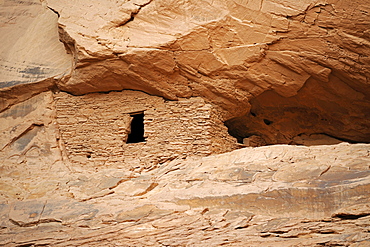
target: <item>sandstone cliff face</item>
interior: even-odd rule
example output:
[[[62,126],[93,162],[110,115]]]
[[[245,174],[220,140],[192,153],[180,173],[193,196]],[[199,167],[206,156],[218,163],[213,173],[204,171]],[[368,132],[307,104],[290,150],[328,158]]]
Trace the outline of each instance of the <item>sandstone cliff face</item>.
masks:
[[[131,1],[77,1],[52,0],[44,1],[29,0],[20,2],[4,1],[3,8],[4,15],[3,36],[1,85],[3,91],[13,85],[38,82],[44,88],[43,79],[59,78],[56,82],[59,88],[74,94],[127,89],[138,90],[170,99],[199,96],[218,107],[232,134],[242,142],[242,138],[257,135],[266,143],[289,143],[299,135],[324,134],[348,141],[365,142],[370,140],[369,125],[369,41],[368,20],[369,2],[336,0],[324,1],[190,1],[149,0]],[[3,95],[9,98],[19,98],[17,91]],[[59,25],[59,38],[64,44],[64,48],[57,38],[56,21]],[[70,73],[65,72],[72,68]]]
[[[116,1],[80,3],[49,0],[47,4],[60,14],[59,22],[62,29],[69,37],[63,42],[72,45],[76,64],[70,79],[59,84],[62,89],[77,94],[91,92],[128,89],[135,89],[172,99],[180,97],[200,96],[220,107],[226,120],[234,118],[227,123],[232,133],[240,139],[253,135],[260,135],[266,143],[288,143],[299,134],[324,133],[334,137],[352,141],[369,141],[369,76],[370,66],[368,21],[369,1],[292,1],[171,1],[167,0],[145,1]],[[262,119],[267,119],[271,125],[264,124]]]
[[[28,160],[31,154],[27,153],[27,161],[22,163],[22,169],[14,165],[2,166],[0,216],[1,231],[0,244],[7,246],[214,246],[226,245],[231,246],[368,246],[370,242],[369,171],[369,144],[340,144],[333,146],[300,147],[282,145],[278,146],[242,149],[230,153],[204,158],[189,158],[185,161],[173,160],[150,172],[137,173],[123,169],[100,167],[99,171],[64,166],[58,161],[46,164],[39,161],[36,165]]]
[[[327,0],[248,0],[203,0],[199,1],[147,0],[68,1],[64,0],[0,0],[0,186],[0,244],[7,246],[247,246],[370,246],[369,144],[349,144],[353,142],[370,142],[369,39],[369,1]],[[139,138],[131,141],[138,120],[141,127]],[[279,145],[254,148],[272,144],[298,144],[307,146]]]
[[[33,0],[22,1],[4,0],[0,2],[0,40],[1,44],[0,51],[0,111],[2,111],[11,105],[18,102],[23,101],[33,95],[53,87],[56,81],[60,80],[71,73],[72,60],[72,56],[66,52],[64,45],[59,41],[58,26],[57,22],[58,16],[39,1]]]

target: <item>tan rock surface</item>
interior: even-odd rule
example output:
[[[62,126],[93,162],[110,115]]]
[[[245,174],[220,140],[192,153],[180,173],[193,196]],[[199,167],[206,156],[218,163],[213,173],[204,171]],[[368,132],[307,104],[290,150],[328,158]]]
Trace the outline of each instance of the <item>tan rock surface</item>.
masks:
[[[38,82],[39,86],[30,91],[41,91],[53,85],[55,77],[59,88],[74,94],[127,89],[139,90],[169,99],[199,96],[218,107],[232,134],[242,143],[243,138],[257,135],[267,144],[289,143],[299,135],[325,134],[345,141],[366,142],[370,141],[369,63],[369,1],[328,0],[316,1],[311,0],[237,1],[210,0],[196,1],[145,0],[105,1],[83,1],[51,0],[40,2],[30,0],[26,1],[3,1],[4,23],[0,31],[4,40],[1,54],[2,86]],[[2,96],[1,110],[28,97],[16,90],[8,89]],[[65,74],[71,64],[70,54],[74,57],[72,73]],[[57,21],[59,25],[59,39],[64,43],[64,47],[58,40],[56,29]]]
[[[68,1],[64,0],[0,0],[0,245],[5,246],[339,246],[370,246],[370,144],[352,142],[370,142],[369,39],[369,0],[270,0],[203,0],[199,1],[145,0]],[[138,140],[128,141],[133,134],[139,136]],[[271,144],[295,144],[259,147]],[[134,130],[140,124],[142,133]]]
[[[343,143],[338,145],[305,147],[293,146],[277,146],[241,149],[230,153],[204,158],[189,158],[185,161],[177,160],[163,164],[160,168],[137,175],[121,169],[102,169],[98,172],[70,169],[52,164],[49,169],[27,169],[33,166],[27,162],[22,165],[28,174],[19,175],[19,167],[6,167],[6,176],[1,177],[2,188],[1,227],[1,244],[8,246],[17,245],[84,246],[204,246],[208,245],[253,246],[364,246],[369,243],[370,205],[369,189],[370,175],[369,145],[361,144],[352,145]],[[17,193],[25,198],[22,202],[13,195],[14,187],[18,189]]]
[[[33,95],[53,87],[56,81],[70,74],[72,63],[72,56],[66,52],[64,45],[59,40],[58,27],[57,22],[58,16],[43,3],[39,1],[35,0],[16,1],[12,0],[2,0],[0,3],[0,65],[0,112],[13,104],[26,99]]]
[[[142,92],[125,90],[121,92],[113,92],[106,94],[90,94],[82,96],[74,96],[61,92],[55,95],[56,103],[56,116],[61,136],[61,141],[65,148],[68,159],[75,166],[89,166],[98,169],[105,167],[118,167],[126,169],[150,169],[157,165],[176,158],[184,158],[188,155],[203,156],[231,151],[237,148],[236,139],[229,135],[226,127],[220,119],[219,114],[211,104],[206,104],[202,98],[179,99],[178,101],[166,101],[160,97],[148,95]],[[133,119],[138,113],[142,114],[142,139],[136,143],[130,143],[128,139],[133,129]]]
[[[344,140],[366,142],[370,140],[369,114],[370,110],[368,77],[370,69],[369,54],[369,1],[346,1],[342,0],[320,1],[220,1],[170,1],[166,0],[146,1],[105,1],[104,5],[100,1],[78,2],[48,0],[48,5],[60,14],[59,24],[68,35],[67,43],[74,39],[73,48],[76,65],[70,79],[59,83],[60,88],[79,95],[89,92],[129,89],[139,90],[171,99],[179,97],[200,96],[221,108],[225,121],[234,118],[227,123],[231,131],[239,140],[254,135],[260,136],[267,143],[287,143],[300,134],[310,135],[323,133]],[[249,115],[250,109],[258,118]],[[263,124],[264,119],[268,120],[269,126]]]
[[[219,155],[200,158],[189,152],[186,159],[178,158],[147,169],[131,169],[143,163],[136,161],[105,165],[92,165],[87,162],[73,163],[66,147],[66,139],[58,119],[69,110],[57,110],[60,98],[69,99],[71,103],[79,107],[81,113],[90,108],[89,101],[94,102],[96,108],[102,107],[106,121],[110,121],[109,114],[115,113],[110,104],[102,105],[98,101],[116,102],[118,109],[141,107],[140,98],[149,105],[155,103],[165,104],[160,98],[139,92],[130,91],[105,94],[94,94],[78,97],[60,93],[45,92],[11,107],[0,114],[1,129],[0,170],[0,244],[6,246],[164,246],[217,246],[221,245],[240,246],[313,246],[324,245],[365,246],[369,243],[370,205],[370,144],[342,144],[327,146],[310,146],[277,145],[256,148],[250,147]],[[102,131],[90,131],[91,141],[111,131],[102,127]],[[204,101],[193,99],[176,102],[196,106]],[[75,126],[76,136],[82,138],[81,146],[88,142]],[[135,104],[118,105],[117,99],[130,100]],[[88,116],[92,119],[101,117],[99,110]],[[192,120],[193,116],[185,114],[180,118]],[[70,106],[69,112],[76,111]],[[99,151],[104,151],[104,144]]]

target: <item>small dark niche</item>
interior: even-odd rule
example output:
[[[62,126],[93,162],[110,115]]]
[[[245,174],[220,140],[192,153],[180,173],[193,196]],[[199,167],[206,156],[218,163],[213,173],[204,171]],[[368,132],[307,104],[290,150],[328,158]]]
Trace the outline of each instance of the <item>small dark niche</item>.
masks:
[[[274,122],[267,119],[263,119],[263,120],[266,125],[270,125]]]
[[[245,143],[243,141],[243,138],[237,138],[237,143],[241,144]]]
[[[357,215],[351,214],[338,214],[334,216],[337,218],[339,218],[343,220],[353,220],[368,216],[370,215],[370,214],[366,213],[364,213],[362,214]]]
[[[131,130],[128,136],[127,140],[127,144],[134,143],[145,142],[144,133],[144,114],[143,112],[141,113],[133,114],[130,116],[134,118],[132,119],[131,124]]]
[[[245,130],[245,126],[242,121],[238,121],[238,118],[233,118],[235,119],[231,119],[224,122],[224,124],[227,128],[228,130],[228,134],[236,138],[237,139],[237,143],[242,144],[243,144],[243,139],[250,136]]]

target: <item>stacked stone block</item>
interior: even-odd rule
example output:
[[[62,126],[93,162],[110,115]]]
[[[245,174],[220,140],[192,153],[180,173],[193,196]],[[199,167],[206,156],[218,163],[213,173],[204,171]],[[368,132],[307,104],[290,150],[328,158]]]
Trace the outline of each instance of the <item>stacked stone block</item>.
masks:
[[[199,98],[180,99],[176,101],[165,101],[162,97],[151,96],[141,92],[128,90],[120,92],[112,92],[108,94],[91,94],[80,96],[73,96],[63,92],[56,94],[57,121],[60,129],[61,137],[67,156],[72,163],[97,167],[104,166],[122,167],[132,169],[149,168],[172,159],[185,157],[189,155],[203,156],[230,151],[236,148],[236,140],[227,133],[227,129],[223,124],[212,105],[205,103],[203,99]],[[126,144],[127,137],[130,132],[130,127],[133,115],[139,113],[144,113],[144,132],[145,142]]]

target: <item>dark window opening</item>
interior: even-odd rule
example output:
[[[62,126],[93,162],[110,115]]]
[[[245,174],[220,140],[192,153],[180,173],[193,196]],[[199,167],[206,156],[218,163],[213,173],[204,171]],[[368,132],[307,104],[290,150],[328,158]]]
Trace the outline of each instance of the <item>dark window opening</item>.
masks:
[[[131,122],[131,130],[128,136],[127,143],[134,143],[145,142],[144,133],[144,113],[140,113],[140,114],[131,115],[132,119],[133,118]]]

